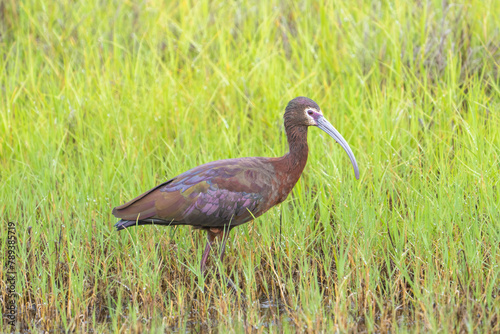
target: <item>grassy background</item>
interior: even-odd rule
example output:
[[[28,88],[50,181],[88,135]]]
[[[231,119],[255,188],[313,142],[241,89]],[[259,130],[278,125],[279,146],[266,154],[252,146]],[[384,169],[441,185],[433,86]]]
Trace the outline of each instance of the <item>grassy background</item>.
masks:
[[[303,331],[500,331],[500,216],[499,212],[500,76],[500,2],[494,0],[446,1],[339,1],[314,2],[194,1],[3,1],[0,5],[0,239],[7,239],[7,220],[16,222],[18,239],[16,288],[18,330],[162,330]],[[309,131],[310,156],[304,174],[287,201],[258,219],[233,231],[223,268],[241,288],[246,300],[233,296],[213,273],[203,279],[198,268],[205,236],[188,228],[139,227],[116,234],[111,208],[196,165],[218,159],[245,156],[280,156],[288,150],[281,118],[286,103],[298,94],[313,98],[349,143],[359,163],[361,178],[356,182],[346,153],[319,129]],[[6,313],[6,266],[0,266],[0,312]],[[0,329],[9,330],[6,319],[0,316]],[[6,242],[0,242],[0,254],[7,254]]]

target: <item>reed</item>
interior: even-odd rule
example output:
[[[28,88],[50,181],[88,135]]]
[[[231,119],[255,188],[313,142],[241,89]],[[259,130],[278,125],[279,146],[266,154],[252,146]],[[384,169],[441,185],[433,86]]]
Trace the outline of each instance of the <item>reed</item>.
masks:
[[[8,221],[16,223],[16,328],[11,328],[7,318],[7,265],[0,266],[0,329],[21,331],[134,332],[153,331],[310,332],[388,332],[500,332],[500,216],[499,212],[500,80],[500,2],[492,0],[446,1],[277,1],[79,1],[4,0],[0,5],[0,166],[0,255],[8,256]],[[311,156],[303,176],[285,203],[252,222],[232,231],[224,263],[215,263],[241,288],[241,299],[231,293],[213,271],[204,279],[198,269],[205,236],[188,228],[139,227],[116,233],[110,209],[181,172],[211,160],[248,156],[280,156],[288,149],[281,119],[286,102],[300,94],[316,100],[329,120],[346,137],[358,160],[362,178],[356,182],[347,156],[332,140],[322,143],[320,130],[309,138]]]

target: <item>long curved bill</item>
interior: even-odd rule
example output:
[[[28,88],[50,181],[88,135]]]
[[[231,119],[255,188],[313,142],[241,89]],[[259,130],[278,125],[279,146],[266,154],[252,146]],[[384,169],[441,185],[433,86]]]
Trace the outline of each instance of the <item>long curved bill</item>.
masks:
[[[325,118],[321,116],[316,121],[318,127],[324,131],[333,138],[339,143],[348,155],[353,166],[354,171],[356,179],[359,179],[359,171],[357,163],[354,155],[347,142],[342,136]]]

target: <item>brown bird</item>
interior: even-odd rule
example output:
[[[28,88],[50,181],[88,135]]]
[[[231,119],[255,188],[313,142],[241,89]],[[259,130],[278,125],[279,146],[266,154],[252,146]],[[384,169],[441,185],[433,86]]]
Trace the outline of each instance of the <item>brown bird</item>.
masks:
[[[220,260],[223,259],[226,240],[231,229],[258,217],[274,206],[285,200],[298,180],[306,164],[308,155],[307,132],[309,126],[317,126],[337,141],[347,153],[353,166],[356,178],[359,179],[359,172],[355,157],[346,141],[341,135],[324,117],[318,105],[311,99],[304,97],[297,97],[288,103],[284,116],[284,123],[290,152],[279,158],[257,157],[229,159],[210,162],[194,168],[161,184],[130,201],[113,209],[112,214],[121,220],[114,226],[119,230],[138,225],[152,224],[161,225],[190,225],[207,231],[208,239],[201,261],[201,271],[205,272],[207,259],[216,238],[221,238]]]

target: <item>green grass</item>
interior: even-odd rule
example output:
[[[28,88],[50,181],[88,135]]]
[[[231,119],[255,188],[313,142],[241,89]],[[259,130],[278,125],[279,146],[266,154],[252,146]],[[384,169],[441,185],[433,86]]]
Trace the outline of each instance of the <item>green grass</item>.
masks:
[[[0,255],[7,257],[7,221],[16,221],[18,243],[16,259],[17,325],[12,329],[4,316],[0,317],[1,331],[172,331],[292,332],[299,331],[485,332],[500,331],[500,163],[500,1],[328,1],[321,3],[284,1],[272,3],[248,1],[148,2],[5,0],[0,6]],[[212,160],[246,156],[280,156],[288,150],[281,119],[286,103],[300,94],[314,99],[354,150],[362,176],[356,182],[346,153],[318,128],[309,130],[310,157],[305,172],[287,200],[255,221],[232,231],[223,268],[241,288],[245,301],[231,294],[214,273],[203,279],[198,268],[205,236],[188,228],[139,227],[116,233],[111,208],[188,169]],[[0,312],[5,315],[7,266],[0,266]]]

